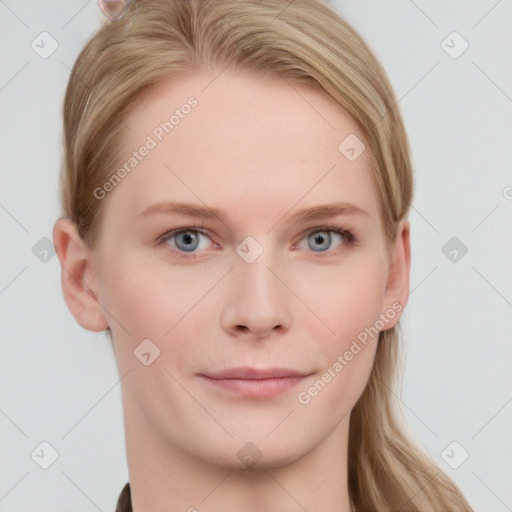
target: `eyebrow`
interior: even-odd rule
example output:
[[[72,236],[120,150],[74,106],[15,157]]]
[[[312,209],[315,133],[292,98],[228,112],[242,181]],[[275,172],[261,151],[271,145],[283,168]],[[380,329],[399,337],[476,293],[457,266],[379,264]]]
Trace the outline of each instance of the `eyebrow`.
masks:
[[[146,217],[154,215],[183,215],[191,217],[200,217],[206,219],[213,219],[217,218],[223,222],[231,216],[228,213],[218,209],[191,203],[167,201],[162,201],[151,205],[135,218]],[[291,222],[302,223],[313,221],[318,221],[341,215],[352,215],[371,216],[367,211],[354,204],[343,202],[334,202],[336,203],[323,204],[300,210],[290,217]],[[280,220],[281,220],[289,214],[285,214]]]
[[[192,217],[200,217],[206,219],[212,219],[217,218],[223,222],[231,216],[223,210],[208,207],[197,204],[182,202],[162,201],[151,205],[138,215],[136,218],[152,216],[153,215],[172,215],[174,214]],[[352,215],[371,216],[367,211],[353,204],[345,202],[337,202],[315,206],[300,210],[292,215],[290,220],[297,223],[305,223],[311,221],[317,221],[341,215]],[[283,218],[289,215],[285,214]]]
[[[207,219],[212,219],[217,218],[222,221],[229,219],[228,213],[221,210],[196,204],[181,202],[164,202],[166,201],[153,204],[144,210],[138,217],[145,217],[158,214],[165,215],[177,214],[192,217],[199,217]],[[324,204],[301,210],[292,215],[290,220],[297,223],[305,223],[311,221],[318,221],[341,215],[362,215],[371,216],[367,211],[353,204],[344,202],[336,202],[334,203]]]

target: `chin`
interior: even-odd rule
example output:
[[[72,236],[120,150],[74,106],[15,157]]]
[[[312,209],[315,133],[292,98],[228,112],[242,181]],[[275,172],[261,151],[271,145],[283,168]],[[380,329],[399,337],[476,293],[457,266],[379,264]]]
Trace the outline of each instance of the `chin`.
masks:
[[[254,471],[281,468],[293,463],[305,456],[318,444],[314,439],[299,439],[283,430],[281,437],[276,433],[271,434],[272,439],[267,439],[261,434],[261,430],[253,428],[240,437],[234,434],[234,438],[217,443],[205,441],[204,446],[208,446],[207,451],[203,450],[199,456],[207,463],[229,470],[249,470]]]

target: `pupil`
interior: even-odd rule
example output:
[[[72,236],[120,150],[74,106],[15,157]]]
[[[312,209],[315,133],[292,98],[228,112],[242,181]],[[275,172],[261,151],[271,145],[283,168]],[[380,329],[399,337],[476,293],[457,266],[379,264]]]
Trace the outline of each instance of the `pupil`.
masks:
[[[181,234],[181,241],[183,245],[182,249],[189,251],[194,249],[193,242],[194,244],[194,237],[196,236],[188,232],[186,232]]]
[[[317,233],[315,236],[315,243],[319,244],[321,247],[322,245],[324,246],[319,248],[321,249],[326,249],[328,244],[328,237],[325,235],[321,233]]]

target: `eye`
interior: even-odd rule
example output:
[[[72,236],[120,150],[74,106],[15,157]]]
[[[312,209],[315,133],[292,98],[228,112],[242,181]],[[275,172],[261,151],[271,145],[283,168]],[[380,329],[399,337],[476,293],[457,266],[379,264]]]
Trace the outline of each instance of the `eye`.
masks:
[[[159,243],[168,245],[180,252],[190,253],[197,252],[197,248],[204,249],[208,248],[208,243],[202,243],[202,237],[211,241],[211,238],[202,231],[203,230],[188,228],[183,228],[166,233],[159,239]]]
[[[337,251],[335,250],[343,245],[354,243],[355,237],[348,231],[344,229],[336,227],[321,227],[309,232],[307,236],[303,239],[307,242],[308,247],[305,250],[309,249],[314,252],[319,253],[328,252],[331,248],[333,253]],[[336,248],[332,249],[333,238],[339,242]]]
[[[319,254],[323,253],[334,254],[343,246],[355,243],[355,238],[351,232],[341,228],[333,226],[325,226],[308,232],[307,236],[300,240],[307,241],[307,248],[298,245],[298,249],[309,250]],[[185,256],[187,252],[193,257],[201,249],[203,250],[208,249],[209,245],[212,241],[211,237],[202,229],[194,228],[180,228],[166,233],[158,239],[157,244],[169,246],[180,255]],[[332,247],[334,238],[337,247]]]

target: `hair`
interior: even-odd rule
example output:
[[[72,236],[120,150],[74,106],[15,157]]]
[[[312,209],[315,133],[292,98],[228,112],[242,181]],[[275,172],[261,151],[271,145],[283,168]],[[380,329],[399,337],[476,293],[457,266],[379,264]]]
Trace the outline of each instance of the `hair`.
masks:
[[[386,240],[390,245],[396,239],[398,223],[407,217],[413,197],[413,174],[409,143],[394,93],[386,73],[365,42],[331,6],[320,0],[293,0],[289,2],[268,0],[133,0],[122,19],[104,24],[87,43],[74,64],[64,98],[64,156],[60,179],[62,214],[74,222],[81,238],[93,247],[98,237],[105,202],[97,199],[93,192],[109,179],[117,165],[127,127],[124,118],[137,101],[159,84],[192,68],[234,68],[275,76],[316,88],[329,96],[351,116],[363,135],[371,160],[371,171],[378,195]],[[398,322],[393,328],[380,332],[373,368],[365,389],[350,413],[348,460],[348,490],[352,511],[466,512],[473,510],[454,483],[422,449],[409,431],[399,401],[403,355]],[[130,501],[123,492],[125,504]]]

